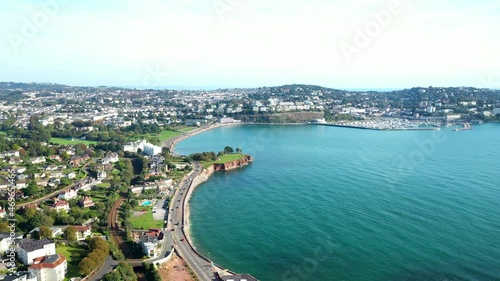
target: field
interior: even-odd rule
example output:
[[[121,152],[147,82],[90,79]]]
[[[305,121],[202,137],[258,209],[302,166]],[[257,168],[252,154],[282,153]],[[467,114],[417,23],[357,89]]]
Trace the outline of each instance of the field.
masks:
[[[206,168],[213,164],[221,164],[237,160],[243,159],[246,155],[242,154],[226,154],[219,157],[219,160],[216,161],[202,162],[204,168]]]
[[[153,217],[152,211],[152,207],[145,207],[147,210],[143,215],[137,216],[134,214],[131,215],[129,219],[130,224],[131,224],[133,229],[141,229],[158,228],[162,228],[164,223],[163,224],[163,220],[154,220]]]
[[[167,140],[178,136],[182,134],[182,132],[166,130],[164,131],[163,131],[158,135],[158,139],[162,142]]]
[[[73,277],[77,277],[81,276],[79,272],[79,268],[78,265],[81,260],[88,254],[87,250],[83,248],[78,248],[67,246],[58,246],[57,245],[56,250],[57,253],[62,255],[66,258],[67,262],[67,272],[65,280],[68,280]]]
[[[78,140],[73,140],[61,138],[51,138],[49,142],[50,142],[62,145],[75,145],[81,143],[86,144],[84,145],[97,144],[97,142],[96,141]]]
[[[6,135],[6,132],[4,131],[0,131],[0,135]]]

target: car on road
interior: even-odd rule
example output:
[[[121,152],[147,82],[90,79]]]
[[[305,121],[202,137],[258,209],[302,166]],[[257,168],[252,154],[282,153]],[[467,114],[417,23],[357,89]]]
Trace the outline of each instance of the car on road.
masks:
[[[184,238],[180,238],[180,241],[184,241]]]

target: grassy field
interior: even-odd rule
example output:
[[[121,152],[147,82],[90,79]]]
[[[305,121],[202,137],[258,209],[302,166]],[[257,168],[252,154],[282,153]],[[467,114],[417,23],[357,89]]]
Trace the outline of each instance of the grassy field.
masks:
[[[158,135],[158,139],[162,142],[169,139],[176,137],[182,134],[182,132],[166,130],[164,131],[163,131]]]
[[[51,138],[49,142],[50,142],[62,145],[73,145],[77,144],[82,143],[86,145],[94,144],[98,144],[97,143],[96,141],[78,140],[73,140],[61,138]]]
[[[62,255],[66,258],[67,262],[67,272],[65,280],[69,280],[73,277],[78,277],[80,276],[78,264],[88,253],[87,249],[82,248],[78,248],[67,246],[56,246],[56,252]]]
[[[147,212],[144,214],[140,216],[134,216],[134,214],[132,214],[129,220],[130,224],[131,224],[133,229],[141,229],[158,228],[162,228],[163,226],[163,220],[154,220],[153,217],[152,211],[152,207],[147,207]]]
[[[0,135],[6,135],[6,132],[4,131],[0,131]]]
[[[215,161],[203,162],[201,162],[204,168],[206,168],[213,164],[220,164],[242,159],[247,156],[243,154],[226,154],[219,157],[219,160]]]
[[[129,141],[134,141],[138,140],[145,139],[147,140],[156,138],[161,142],[178,136],[185,132],[189,131],[191,129],[188,127],[184,128],[178,130],[180,131],[169,130],[165,130],[158,134],[153,133],[151,134],[137,134],[129,138]]]
[[[193,130],[197,128],[198,127],[185,127],[181,129],[179,129],[179,130],[185,133],[186,132],[192,131]]]

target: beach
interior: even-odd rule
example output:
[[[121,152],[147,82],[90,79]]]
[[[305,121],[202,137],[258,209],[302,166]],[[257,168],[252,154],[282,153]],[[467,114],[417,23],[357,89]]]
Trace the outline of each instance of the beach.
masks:
[[[218,123],[214,123],[209,125],[198,128],[180,135],[174,138],[165,141],[163,144],[164,147],[168,147],[171,152],[175,154],[175,147],[177,143],[184,140],[188,138],[196,135],[213,129],[222,127],[226,126],[230,126],[239,125],[239,123],[223,124]]]

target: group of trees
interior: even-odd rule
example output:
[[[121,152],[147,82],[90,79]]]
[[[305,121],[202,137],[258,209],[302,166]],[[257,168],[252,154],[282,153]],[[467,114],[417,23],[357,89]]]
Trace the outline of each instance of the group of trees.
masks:
[[[189,158],[195,161],[204,161],[206,162],[215,161],[221,156],[227,154],[231,154],[236,153],[240,154],[243,152],[241,148],[236,148],[236,150],[234,149],[230,146],[226,146],[223,151],[219,151],[217,155],[214,151],[210,152],[194,153],[189,156]]]
[[[124,262],[120,262],[114,271],[104,276],[103,281],[136,281],[137,277],[133,270],[132,266],[129,264]],[[149,280],[151,279],[146,279]]]
[[[189,156],[190,158],[196,161],[216,161],[218,158],[216,153],[212,151],[213,152],[206,152],[198,153],[194,153]]]
[[[143,263],[143,266],[145,270],[145,275],[147,280],[150,281],[162,281],[161,277],[158,271],[154,265],[155,264],[149,264]]]
[[[84,275],[88,275],[103,264],[109,254],[109,246],[107,242],[100,238],[96,237],[90,239],[88,244],[88,248],[90,252],[85,258],[80,261],[79,265],[79,269],[80,273]]]

